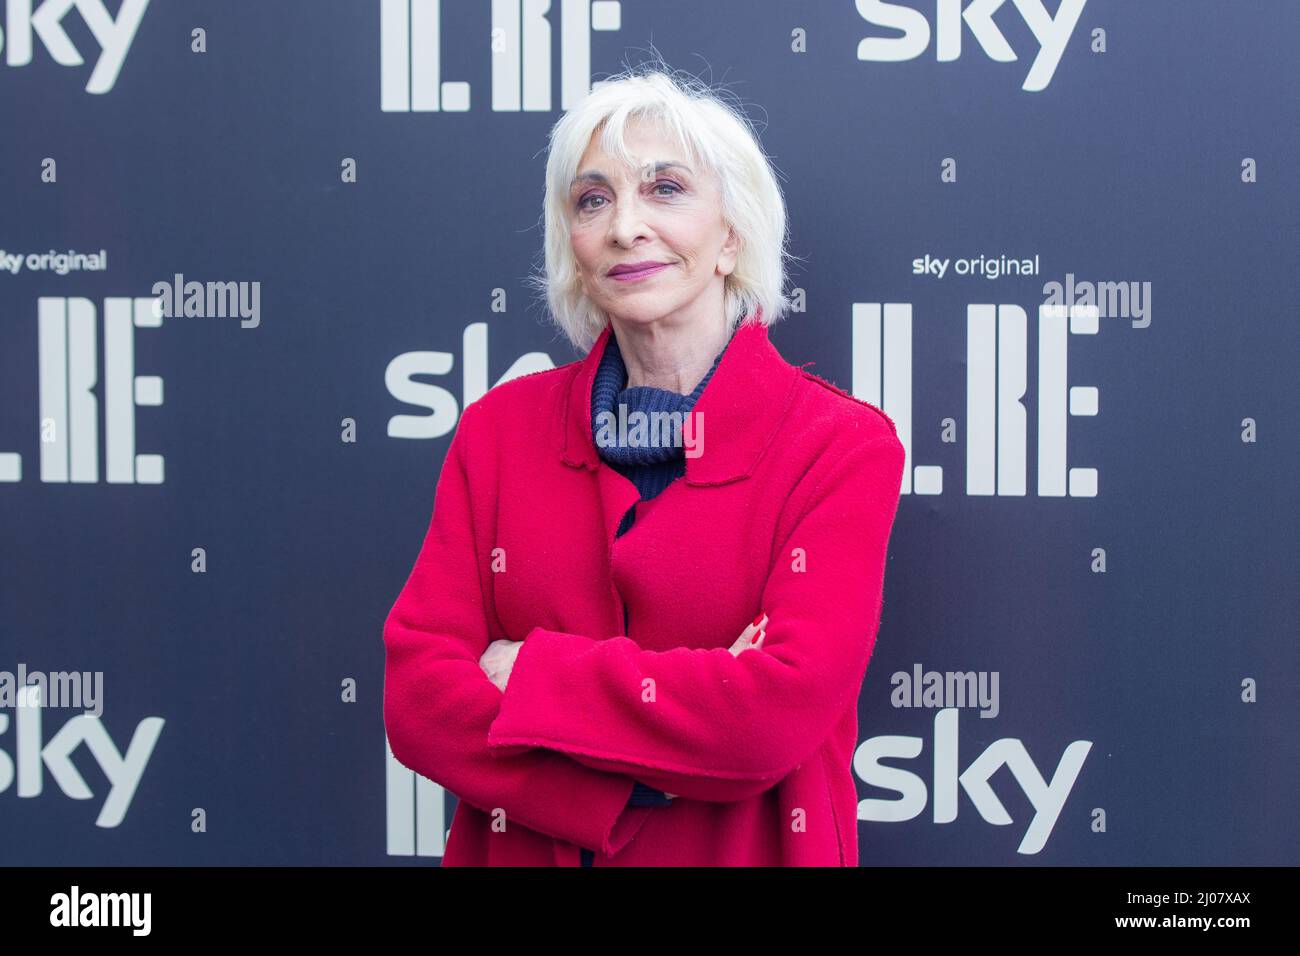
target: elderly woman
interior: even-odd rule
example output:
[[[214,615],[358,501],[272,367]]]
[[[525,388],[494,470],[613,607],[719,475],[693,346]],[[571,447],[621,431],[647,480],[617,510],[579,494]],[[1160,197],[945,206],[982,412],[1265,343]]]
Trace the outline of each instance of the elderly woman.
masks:
[[[584,359],[500,384],[465,408],[441,469],[430,525],[411,573],[386,621],[385,725],[395,759],[459,796],[442,865],[858,865],[857,795],[850,767],[857,740],[857,701],[880,618],[887,545],[899,499],[904,450],[886,414],[786,361],[769,341],[767,325],[784,311],[785,201],[744,116],[697,82],[654,70],[634,71],[599,86],[552,130],[545,193],[546,294],[552,314]]]

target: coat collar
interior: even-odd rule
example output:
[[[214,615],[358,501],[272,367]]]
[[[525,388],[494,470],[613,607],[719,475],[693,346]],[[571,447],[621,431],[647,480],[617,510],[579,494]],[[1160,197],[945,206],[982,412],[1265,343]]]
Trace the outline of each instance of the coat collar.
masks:
[[[693,410],[703,416],[703,453],[685,460],[685,481],[692,485],[717,485],[749,477],[775,437],[777,429],[792,405],[799,369],[787,363],[769,340],[768,326],[755,319],[739,326]],[[567,385],[561,458],[568,465],[598,470],[601,462],[592,437],[591,398],[595,375],[613,327],[607,324],[585,359],[577,363]]]

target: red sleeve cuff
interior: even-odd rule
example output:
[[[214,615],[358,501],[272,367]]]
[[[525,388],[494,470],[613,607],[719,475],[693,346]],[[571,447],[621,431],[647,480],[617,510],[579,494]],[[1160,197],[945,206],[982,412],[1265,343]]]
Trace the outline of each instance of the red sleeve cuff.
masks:
[[[552,631],[535,626],[525,637],[515,662],[497,715],[489,727],[487,742],[489,749],[510,754],[535,746],[547,746],[555,741],[556,730],[572,721],[596,716],[582,714],[583,703],[590,698],[590,689],[580,685],[585,678],[576,669],[567,667],[566,662],[575,656],[589,651],[598,643],[580,635]]]

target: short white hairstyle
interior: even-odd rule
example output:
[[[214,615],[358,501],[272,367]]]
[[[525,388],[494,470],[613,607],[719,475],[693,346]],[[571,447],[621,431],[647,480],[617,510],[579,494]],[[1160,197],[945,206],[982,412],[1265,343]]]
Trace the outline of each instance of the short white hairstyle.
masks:
[[[724,307],[730,331],[751,314],[767,326],[780,319],[791,306],[785,293],[788,234],[785,201],[773,170],[746,115],[739,108],[724,101],[721,94],[693,76],[664,68],[661,62],[626,70],[597,85],[581,102],[559,119],[550,132],[544,196],[545,274],[528,276],[525,282],[544,297],[551,317],[575,348],[585,355],[609,322],[608,316],[584,294],[573,254],[568,215],[571,185],[594,133],[601,129],[601,146],[631,169],[637,165],[624,140],[625,125],[632,119],[645,122],[684,149],[691,160],[718,177],[724,222],[735,230],[740,244],[734,271],[724,279]]]

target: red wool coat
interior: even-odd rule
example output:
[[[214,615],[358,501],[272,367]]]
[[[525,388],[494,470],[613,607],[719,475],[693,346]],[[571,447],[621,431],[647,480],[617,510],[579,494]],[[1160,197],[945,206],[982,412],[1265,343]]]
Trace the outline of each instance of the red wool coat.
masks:
[[[599,459],[592,437],[590,401],[594,376],[611,331],[607,326],[585,359],[502,383],[465,408],[444,461],[422,550],[384,625],[386,660],[384,720],[395,759],[459,796],[442,865],[580,865],[580,847],[595,851],[593,866],[858,865],[857,801],[850,760],[857,743],[857,702],[881,614],[887,546],[899,500],[904,450],[886,414],[781,358],[761,323],[740,327],[694,409],[703,420],[703,454],[686,458],[686,475],[643,503],[634,484]],[[504,694],[490,682],[477,661],[495,639],[523,640]],[[763,647],[733,656],[728,648],[761,611],[769,615]],[[677,796],[669,807],[626,806],[637,781]],[[631,530],[616,537],[622,517],[637,507]]]

